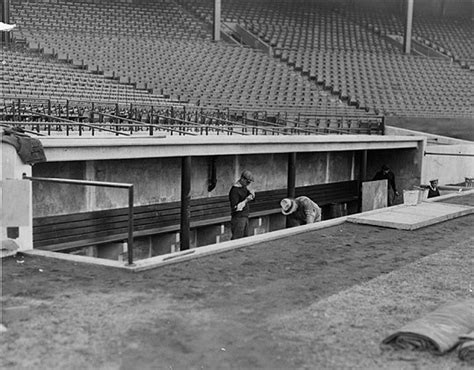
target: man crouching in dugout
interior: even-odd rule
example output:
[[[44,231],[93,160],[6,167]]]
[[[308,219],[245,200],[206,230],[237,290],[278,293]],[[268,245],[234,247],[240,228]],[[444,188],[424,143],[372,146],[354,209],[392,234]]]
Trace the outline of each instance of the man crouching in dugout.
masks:
[[[231,240],[233,240],[249,236],[249,202],[255,199],[255,192],[247,187],[255,180],[253,175],[249,170],[244,170],[241,174],[240,179],[230,188],[229,196],[231,211],[231,231],[232,235]]]
[[[283,214],[287,216],[287,226],[292,227],[309,224],[321,221],[321,210],[319,206],[308,197],[304,196],[300,196],[295,199],[287,198],[283,199],[280,203],[281,208]]]

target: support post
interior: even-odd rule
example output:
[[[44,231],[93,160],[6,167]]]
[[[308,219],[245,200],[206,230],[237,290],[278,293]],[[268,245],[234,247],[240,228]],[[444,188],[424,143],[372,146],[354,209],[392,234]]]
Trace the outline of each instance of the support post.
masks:
[[[358,208],[358,212],[361,212],[362,208],[362,182],[366,181],[367,177],[367,150],[362,150],[360,156],[360,163],[359,184],[359,197]]]
[[[213,29],[213,40],[216,41],[220,41],[221,21],[221,0],[215,0],[214,3],[214,8]]]
[[[294,152],[292,153],[288,153],[288,167],[287,188],[287,197],[290,198],[295,198],[296,194],[295,190],[296,178],[296,153]],[[289,221],[287,217],[286,222],[286,228],[290,227]]]
[[[190,248],[190,202],[191,180],[191,157],[189,156],[182,157],[181,180],[181,232],[180,236],[181,250],[186,250]]]
[[[295,192],[296,176],[296,153],[294,152],[288,154],[288,168],[287,189],[287,196],[290,198],[294,198],[296,194]]]
[[[363,150],[361,151],[360,164],[360,175],[359,177],[361,182],[364,181],[366,181],[367,177],[367,150]]]
[[[405,25],[404,43],[403,47],[405,55],[406,54],[410,54],[411,52],[411,46],[412,28],[413,16],[414,0],[407,0]]]

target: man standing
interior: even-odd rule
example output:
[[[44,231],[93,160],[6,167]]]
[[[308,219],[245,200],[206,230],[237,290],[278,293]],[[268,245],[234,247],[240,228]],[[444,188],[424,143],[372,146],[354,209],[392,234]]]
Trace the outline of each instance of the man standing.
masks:
[[[287,198],[283,199],[280,203],[282,209],[282,213],[288,217],[288,227],[291,227],[303,225],[321,221],[321,210],[319,206],[309,198],[305,196],[300,196],[295,199]]]
[[[394,201],[395,196],[398,196],[399,194],[396,188],[395,177],[394,173],[392,172],[388,166],[384,164],[381,169],[375,175],[373,179],[373,181],[378,180],[382,180],[386,179],[388,183],[387,196],[387,204],[388,206],[392,206]]]
[[[430,185],[428,189],[428,193],[427,198],[431,198],[435,197],[440,196],[440,193],[438,187],[438,179],[432,179],[434,180],[430,180]]]
[[[232,235],[231,240],[238,239],[244,237],[249,236],[249,202],[255,199],[255,192],[247,187],[255,180],[253,175],[249,170],[244,170],[241,174],[240,178],[231,188],[229,194],[229,198],[231,210],[231,229]]]

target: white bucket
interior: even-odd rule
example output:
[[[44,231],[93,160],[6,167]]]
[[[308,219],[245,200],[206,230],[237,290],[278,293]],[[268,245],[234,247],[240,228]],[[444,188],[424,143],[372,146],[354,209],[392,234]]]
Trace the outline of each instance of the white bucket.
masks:
[[[428,195],[429,189],[425,188],[427,189],[423,189],[419,190],[419,199],[418,203],[422,203],[424,201],[428,199]]]
[[[403,193],[404,204],[407,205],[416,205],[419,203],[420,197],[420,191],[418,190],[404,190]]]

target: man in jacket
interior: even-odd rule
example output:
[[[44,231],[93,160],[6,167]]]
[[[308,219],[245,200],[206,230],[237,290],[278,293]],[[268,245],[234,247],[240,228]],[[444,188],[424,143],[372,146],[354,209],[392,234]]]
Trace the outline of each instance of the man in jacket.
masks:
[[[373,179],[373,181],[378,180],[382,180],[386,179],[388,183],[387,196],[387,203],[388,207],[393,205],[395,196],[398,196],[399,194],[396,187],[395,176],[393,172],[391,170],[387,165],[383,165],[381,169],[376,173]]]
[[[241,174],[240,178],[231,188],[229,192],[229,198],[231,210],[231,229],[232,235],[231,240],[238,239],[244,237],[249,236],[249,202],[255,199],[255,192],[247,187],[255,180],[253,175],[249,170],[244,170]]]
[[[301,196],[294,199],[288,198],[283,199],[280,203],[282,209],[282,213],[288,217],[288,227],[291,227],[309,224],[321,221],[321,210],[319,206],[309,198],[305,196]]]

